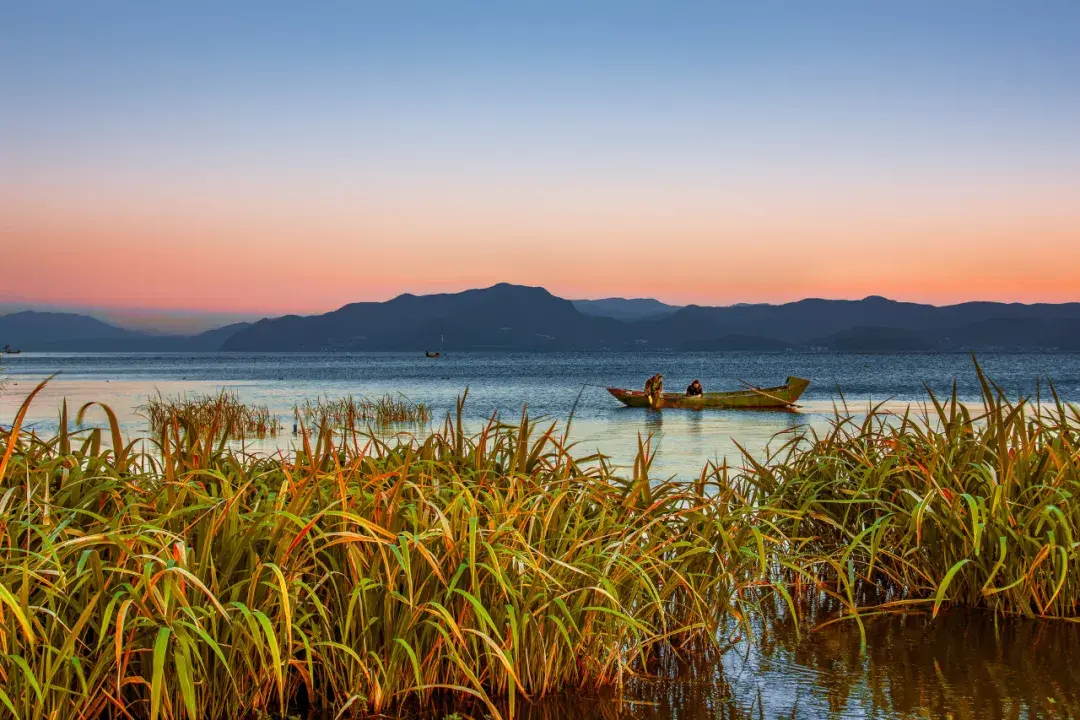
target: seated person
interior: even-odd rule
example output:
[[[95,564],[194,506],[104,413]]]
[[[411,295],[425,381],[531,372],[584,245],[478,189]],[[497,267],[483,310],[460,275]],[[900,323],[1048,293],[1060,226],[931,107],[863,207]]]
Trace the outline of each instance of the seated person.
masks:
[[[687,387],[686,394],[688,396],[699,396],[703,394],[703,387],[698,379],[694,379],[691,384]]]

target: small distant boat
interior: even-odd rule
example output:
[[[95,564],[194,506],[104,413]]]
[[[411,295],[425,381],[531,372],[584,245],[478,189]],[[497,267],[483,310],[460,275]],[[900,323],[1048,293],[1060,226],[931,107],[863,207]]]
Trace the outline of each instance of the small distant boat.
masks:
[[[16,349],[12,349],[9,345],[5,345],[3,349],[0,353],[5,354],[20,354],[22,350]]]
[[[694,409],[767,409],[792,408],[810,383],[806,378],[788,377],[784,385],[767,388],[758,388],[750,385],[744,390],[725,392],[714,392],[693,396],[688,396],[682,393],[663,393],[663,408]],[[628,407],[649,408],[649,400],[643,391],[609,387],[609,393]]]
[[[425,351],[425,358],[442,358],[441,349],[436,351]],[[444,336],[440,336],[440,342],[439,347],[441,348],[445,340]]]

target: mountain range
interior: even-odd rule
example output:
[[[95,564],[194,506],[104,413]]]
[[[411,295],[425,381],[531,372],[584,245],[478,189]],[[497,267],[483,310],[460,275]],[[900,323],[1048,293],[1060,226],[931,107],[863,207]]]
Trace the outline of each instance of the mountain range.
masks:
[[[541,288],[499,284],[489,288],[422,296],[404,294],[387,301],[353,303],[326,314],[267,318],[254,323],[237,323],[194,335],[155,335],[123,328],[79,314],[26,311],[0,317],[0,343],[27,350],[130,351],[332,352],[337,351],[524,351],[657,349],[771,352],[802,349],[860,352],[952,350],[1080,350],[1080,303],[1032,304],[977,302],[940,306],[895,301],[874,296],[855,301],[811,299],[777,305],[761,304],[714,307],[696,306],[676,307],[648,299],[565,300]]]
[[[21,311],[0,317],[0,348],[7,344],[13,349],[32,351],[114,352],[211,352],[220,350],[224,341],[234,333],[247,327],[250,323],[236,323],[190,335],[170,335],[149,333],[120,327],[83,314],[62,312]]]

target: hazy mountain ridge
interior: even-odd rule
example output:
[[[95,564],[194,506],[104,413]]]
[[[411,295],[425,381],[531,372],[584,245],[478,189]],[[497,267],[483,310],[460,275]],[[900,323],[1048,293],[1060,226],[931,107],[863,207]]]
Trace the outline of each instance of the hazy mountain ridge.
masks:
[[[114,351],[202,351],[287,352],[470,350],[542,351],[662,349],[771,352],[804,349],[862,352],[977,350],[1080,350],[1080,303],[1036,304],[974,302],[942,307],[870,297],[860,300],[807,299],[779,305],[756,304],[721,307],[687,306],[678,309],[656,301],[611,299],[609,305],[578,307],[581,302],[562,299],[542,288],[500,284],[489,288],[422,296],[404,294],[387,301],[353,303],[322,315],[294,315],[230,325],[190,336],[160,336],[128,330],[79,314],[22,312],[0,317],[0,343],[27,350]],[[599,315],[595,312],[640,312],[659,306],[671,310],[627,320]]]
[[[53,312],[21,311],[0,317],[0,346],[9,345],[13,349],[29,351],[124,352],[210,352],[219,350],[225,339],[234,333],[247,327],[250,323],[237,323],[191,335],[159,335],[125,329],[83,314]]]
[[[582,314],[595,317],[607,317],[620,320],[634,320],[660,317],[672,314],[682,307],[667,304],[653,298],[605,298],[593,300],[573,300],[572,303]]]

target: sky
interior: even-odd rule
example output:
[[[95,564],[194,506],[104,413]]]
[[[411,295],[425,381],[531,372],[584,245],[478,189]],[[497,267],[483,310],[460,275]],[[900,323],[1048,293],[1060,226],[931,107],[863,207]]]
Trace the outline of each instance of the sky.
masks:
[[[349,302],[487,286],[501,281],[543,286],[563,297],[651,296],[672,303],[782,302],[806,297],[857,298],[872,294],[938,304],[978,299],[1031,302],[1080,301],[1080,4],[1069,0],[850,2],[539,1],[207,2],[0,0],[0,303],[108,308],[129,313],[249,315],[328,311]]]

